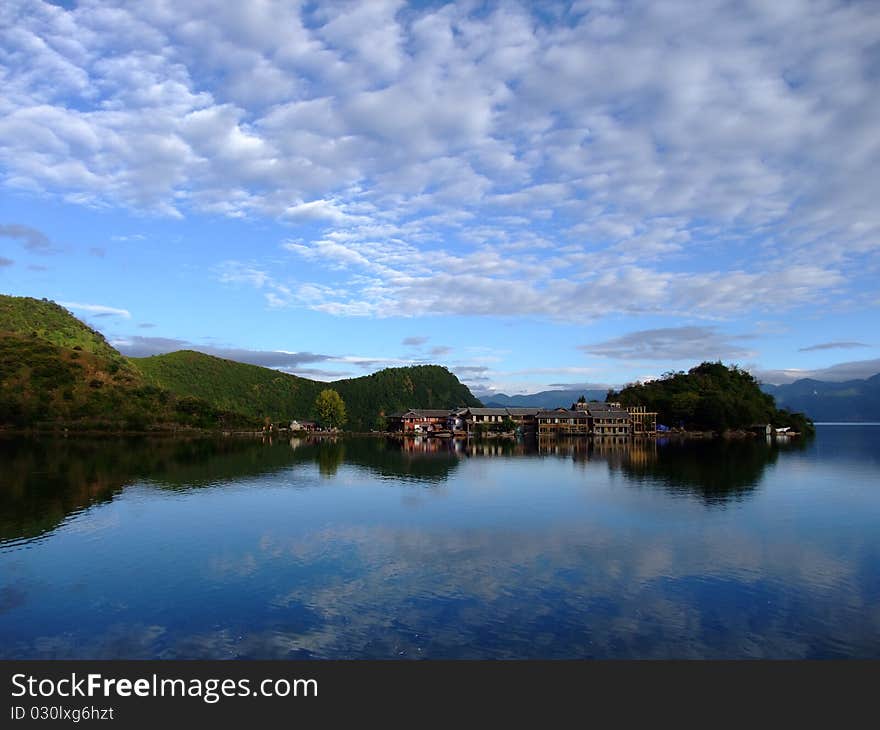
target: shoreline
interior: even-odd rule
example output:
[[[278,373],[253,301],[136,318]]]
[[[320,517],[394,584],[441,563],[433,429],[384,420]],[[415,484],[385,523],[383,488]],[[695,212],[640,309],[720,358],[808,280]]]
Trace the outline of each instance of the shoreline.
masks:
[[[533,432],[518,434],[511,432],[471,434],[462,433],[437,435],[430,433],[406,433],[399,431],[372,431],[318,430],[314,431],[281,429],[264,430],[236,429],[160,428],[137,430],[120,429],[72,428],[68,426],[51,428],[0,428],[0,437],[28,437],[47,436],[63,438],[76,437],[190,437],[195,438],[224,437],[280,437],[284,435],[292,437],[363,437],[452,439],[485,440],[533,438],[578,438],[603,439],[607,438],[697,440],[762,438],[765,434],[739,429],[722,432],[695,430],[674,430],[622,435],[568,434],[540,434]],[[880,422],[829,422],[813,424],[817,426],[880,426]],[[800,432],[790,432],[781,434],[768,434],[773,438],[793,438],[805,435]]]

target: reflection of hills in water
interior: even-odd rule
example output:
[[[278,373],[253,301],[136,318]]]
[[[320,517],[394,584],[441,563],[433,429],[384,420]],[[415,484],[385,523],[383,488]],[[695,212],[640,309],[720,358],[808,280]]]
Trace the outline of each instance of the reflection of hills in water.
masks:
[[[237,482],[307,464],[316,464],[320,475],[333,477],[344,462],[359,466],[387,478],[435,482],[444,481],[458,464],[458,456],[446,450],[406,449],[400,442],[365,439],[200,439],[136,437],[132,438],[0,439],[0,541],[37,537],[57,527],[65,518],[90,506],[110,501],[127,486],[141,480],[161,489],[186,490]]]
[[[460,454],[452,440],[412,438],[402,439],[378,439],[370,437],[348,439],[344,441],[345,457],[346,462],[369,470],[384,478],[422,482],[440,482],[446,480],[452,472],[458,467]]]
[[[141,438],[0,439],[0,540],[33,537],[53,529],[69,515],[93,505],[110,500],[126,486],[140,480],[149,480],[161,488],[181,489],[212,485],[283,468],[291,462],[291,449],[267,449],[257,440],[233,439],[155,439]]]
[[[612,437],[605,439],[540,439],[539,446],[541,453],[570,457],[582,462],[603,461],[613,470],[622,472],[635,484],[658,484],[668,492],[695,495],[708,504],[722,503],[745,496],[759,485],[767,465],[775,463],[780,452],[804,449],[807,442],[799,439],[785,442],[754,438],[730,439],[665,440],[616,438]]]
[[[364,469],[382,478],[429,484],[445,482],[464,459],[507,457],[573,458],[588,467],[590,462],[604,462],[637,484],[656,483],[671,492],[692,493],[711,504],[743,496],[758,485],[766,465],[776,461],[779,451],[800,448],[800,440],[787,445],[768,444],[760,440],[662,442],[621,439],[562,439],[514,441],[503,439],[476,441],[410,438],[396,439],[357,438],[251,439],[140,439],[0,439],[0,541],[31,538],[56,528],[69,515],[111,499],[128,485],[142,480],[162,489],[183,490],[231,483],[314,463],[322,476],[333,477],[344,463]]]
[[[631,462],[620,465],[622,469],[633,482],[655,481],[671,492],[688,492],[696,495],[709,504],[720,504],[746,496],[758,486],[768,465],[775,464],[780,453],[804,449],[804,440],[794,440],[786,443],[772,442],[757,438],[728,440],[719,439],[688,441],[675,441],[657,444],[658,457],[655,461]]]

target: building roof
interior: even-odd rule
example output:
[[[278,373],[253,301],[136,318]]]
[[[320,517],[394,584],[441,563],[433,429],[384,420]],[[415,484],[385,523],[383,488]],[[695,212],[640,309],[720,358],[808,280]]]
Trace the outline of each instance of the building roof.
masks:
[[[593,417],[598,417],[615,420],[629,420],[631,417],[628,412],[619,408],[605,408],[595,409],[591,407],[588,407],[587,412]]]
[[[453,412],[449,409],[411,409],[404,414],[404,416],[411,416],[425,418],[446,418]]]
[[[537,418],[569,418],[580,419],[582,420],[587,418],[587,413],[583,411],[579,411],[562,409],[558,409],[554,410],[541,410],[536,414]]]
[[[538,408],[520,407],[509,407],[505,410],[511,415],[521,416],[530,415],[535,415],[543,409]]]
[[[471,407],[466,411],[473,415],[496,416],[504,416],[508,415],[508,408],[495,408]]]

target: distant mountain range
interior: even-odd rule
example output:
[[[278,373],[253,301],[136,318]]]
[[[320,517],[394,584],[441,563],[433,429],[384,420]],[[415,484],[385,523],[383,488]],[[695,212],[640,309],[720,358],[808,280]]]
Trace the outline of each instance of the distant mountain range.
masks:
[[[494,394],[482,396],[482,399],[487,407],[527,407],[551,409],[561,407],[568,408],[582,396],[589,400],[605,401],[607,390],[548,390],[532,394],[509,396],[505,394]]]
[[[778,405],[793,411],[803,412],[816,422],[880,422],[880,372],[870,378],[837,382],[827,382],[807,378],[783,385],[762,384],[761,388],[764,392],[773,395]]]

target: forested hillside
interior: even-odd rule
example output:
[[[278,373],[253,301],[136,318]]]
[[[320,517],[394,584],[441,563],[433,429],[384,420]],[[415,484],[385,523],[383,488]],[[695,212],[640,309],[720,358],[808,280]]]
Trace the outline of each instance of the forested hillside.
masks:
[[[367,376],[328,383],[310,380],[263,367],[236,362],[193,351],[182,351],[131,360],[151,383],[181,395],[189,395],[204,399],[218,408],[237,412],[278,423],[297,418],[315,418],[314,405],[317,395],[325,388],[335,389],[344,400],[348,416],[347,428],[353,430],[368,430],[381,425],[380,415],[412,407],[433,408],[480,405],[467,387],[444,367],[429,365],[386,369]]]
[[[327,387],[335,389],[346,403],[349,430],[365,430],[382,425],[383,415],[410,407],[435,408],[481,405],[465,385],[444,367],[428,365],[388,369],[363,377],[337,381],[330,384],[190,351],[182,351],[141,359],[127,359],[107,343],[103,336],[51,301],[0,295],[0,425],[25,428],[61,426],[77,428],[131,430],[183,425],[204,428],[254,427],[269,421],[280,424],[295,418],[315,418],[314,405],[318,393]]]
[[[719,362],[705,362],[688,371],[669,373],[662,378],[641,384],[628,385],[619,392],[609,394],[608,400],[619,401],[625,405],[646,405],[647,409],[658,413],[658,424],[719,431],[746,428],[753,424],[770,423],[777,427],[789,426],[799,432],[813,432],[812,422],[801,414],[777,408],[773,396],[762,392],[758,383],[751,374],[734,366],[728,367]]]

